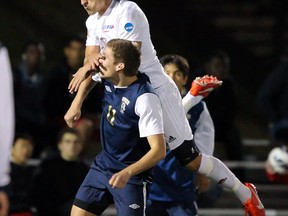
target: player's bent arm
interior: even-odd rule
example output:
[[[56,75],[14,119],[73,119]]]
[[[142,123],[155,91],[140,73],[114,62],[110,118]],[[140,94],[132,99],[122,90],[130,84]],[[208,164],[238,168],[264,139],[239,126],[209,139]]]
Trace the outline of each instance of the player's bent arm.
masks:
[[[85,56],[83,64],[84,65],[91,61],[94,55],[94,58],[96,54],[97,56],[100,52],[100,47],[98,46],[86,46],[85,52]]]
[[[131,165],[126,168],[130,176],[133,176],[138,174],[154,166],[161,160],[166,156],[166,148],[165,144],[164,135],[162,134],[158,134],[156,135],[152,135],[147,137],[147,139],[151,149],[138,161],[135,163]]]
[[[98,82],[96,82],[92,79],[92,75],[90,75],[89,78],[84,81],[83,82],[80,86],[79,90],[76,95],[73,101],[72,100],[72,105],[77,106],[77,105],[81,107],[83,102],[89,93],[93,88],[96,84]]]
[[[155,134],[157,135],[152,135],[147,137],[149,144],[151,148],[141,159],[127,167],[119,172],[114,174],[109,181],[109,184],[114,188],[124,188],[127,183],[131,177],[140,173],[148,169],[153,167],[161,160],[165,157],[166,153],[166,148],[165,144],[164,135],[162,134]]]
[[[77,72],[73,75],[73,79],[70,82],[68,88],[71,94],[72,93],[78,91],[79,88],[81,84],[85,79],[89,78],[89,75],[98,68],[99,64],[99,60],[101,56],[99,52],[100,50],[99,46],[87,46],[85,52],[85,56],[83,64],[83,66],[79,68]]]
[[[137,98],[135,106],[135,112],[139,117],[138,127],[139,129],[140,137],[147,137],[149,145],[151,149],[140,159],[138,161],[119,172],[113,175],[109,182],[109,184],[113,187],[123,188],[129,180],[131,176],[135,175],[156,165],[159,161],[165,157],[166,151],[165,143],[164,138],[163,120],[160,100],[155,94],[151,93],[145,93]]]
[[[80,118],[81,114],[81,109],[83,102],[93,87],[95,86],[96,82],[91,77],[88,79],[87,79],[81,83],[79,90],[76,95],[74,99],[71,104],[71,105],[64,117],[64,118],[66,122],[69,127],[73,127],[75,122],[76,121]]]

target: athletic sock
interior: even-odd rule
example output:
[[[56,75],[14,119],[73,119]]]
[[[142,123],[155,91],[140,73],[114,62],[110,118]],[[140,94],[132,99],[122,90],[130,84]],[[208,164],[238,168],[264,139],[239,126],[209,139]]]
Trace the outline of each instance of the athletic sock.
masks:
[[[247,199],[251,198],[251,193],[250,189],[240,182],[238,178],[231,172],[225,164],[215,157],[209,156],[202,154],[202,157],[200,166],[198,172],[207,176],[213,180],[217,182],[235,193],[236,197],[242,202],[240,203],[244,203],[248,200]]]

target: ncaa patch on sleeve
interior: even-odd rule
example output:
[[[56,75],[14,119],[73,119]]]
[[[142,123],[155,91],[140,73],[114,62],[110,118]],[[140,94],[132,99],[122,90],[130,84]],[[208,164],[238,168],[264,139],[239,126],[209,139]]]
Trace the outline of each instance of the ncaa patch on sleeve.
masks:
[[[127,32],[131,32],[134,28],[133,24],[131,23],[126,23],[124,27],[124,28]]]

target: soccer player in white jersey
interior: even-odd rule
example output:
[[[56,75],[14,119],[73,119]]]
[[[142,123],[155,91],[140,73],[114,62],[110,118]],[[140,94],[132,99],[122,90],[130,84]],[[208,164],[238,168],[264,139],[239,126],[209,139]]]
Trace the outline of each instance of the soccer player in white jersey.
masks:
[[[183,108],[180,94],[175,84],[168,75],[166,75],[158,59],[150,37],[149,23],[145,15],[135,2],[123,0],[81,0],[82,5],[89,15],[86,24],[88,32],[85,55],[84,66],[78,70],[68,87],[71,93],[76,92],[80,85],[87,86],[91,81],[92,71],[96,69],[99,65],[99,59],[101,59],[101,53],[108,41],[114,38],[126,39],[135,42],[141,51],[142,56],[139,71],[148,75],[152,85],[161,102],[163,115],[165,137],[166,141],[180,163],[192,171],[197,171],[201,174],[206,175],[223,185],[234,192],[244,206],[249,215],[255,215],[260,216],[265,215],[265,210],[257,194],[255,187],[251,183],[242,184],[228,168],[220,161],[213,157],[198,153],[192,141],[193,136]],[[192,101],[201,101],[201,96],[194,97],[188,93],[183,99],[184,108],[187,110],[192,107]],[[75,118],[72,113],[68,113],[71,119]]]

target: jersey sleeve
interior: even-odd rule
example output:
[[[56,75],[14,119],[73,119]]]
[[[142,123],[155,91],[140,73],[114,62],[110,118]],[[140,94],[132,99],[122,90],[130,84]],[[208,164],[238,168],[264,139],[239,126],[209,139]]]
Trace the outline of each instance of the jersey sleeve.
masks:
[[[100,44],[98,39],[97,39],[98,37],[96,35],[96,26],[93,21],[94,16],[89,16],[87,20],[86,21],[87,35],[86,42],[86,46],[99,46]]]
[[[136,102],[135,107],[135,113],[140,117],[139,122],[138,124],[139,128],[140,137],[145,137],[158,134],[164,134],[163,123],[162,111],[160,101],[158,97],[154,94],[150,93],[146,93],[140,96],[139,96]]]
[[[195,125],[196,129],[194,133],[194,140],[197,147],[199,148],[200,152],[201,152],[207,155],[213,155],[215,142],[214,140],[215,136],[214,125],[212,119],[205,103],[204,104],[204,109]]]
[[[0,95],[1,100],[0,107],[1,112],[6,113],[1,117],[0,128],[0,187],[3,187],[9,184],[10,180],[9,169],[10,171],[10,162],[9,158],[10,154],[10,149],[13,142],[14,134],[14,126],[15,118],[14,113],[13,80],[11,66],[9,58],[8,50],[4,47],[0,47],[0,63],[1,79],[3,82],[0,87],[1,90]]]
[[[126,7],[123,7],[123,10],[118,20],[118,27],[117,34],[118,38],[126,39],[132,41],[142,41],[143,36],[147,31],[149,27],[149,25],[146,17],[142,10],[134,4],[132,4]]]

